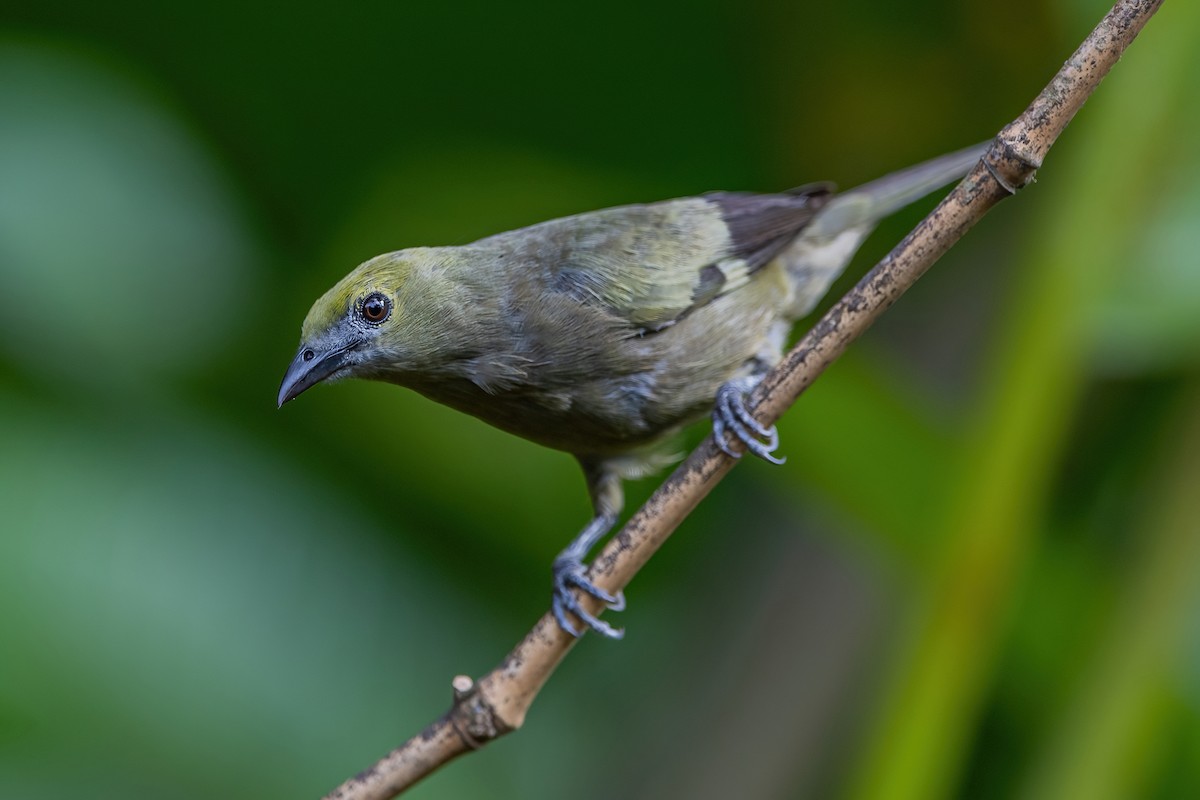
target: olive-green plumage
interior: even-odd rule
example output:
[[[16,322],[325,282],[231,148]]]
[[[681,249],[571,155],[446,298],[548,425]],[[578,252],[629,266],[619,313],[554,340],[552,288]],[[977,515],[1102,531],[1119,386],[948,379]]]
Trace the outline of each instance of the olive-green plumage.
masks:
[[[378,256],[357,267],[315,303],[303,325],[301,346],[279,392],[281,404],[323,379],[353,376],[395,382],[527,439],[574,454],[584,467],[600,519],[610,527],[621,507],[620,478],[654,463],[654,446],[683,425],[711,411],[720,388],[732,381],[753,381],[778,360],[792,323],[811,309],[880,218],[961,175],[979,158],[981,148],[971,148],[918,166],[838,196],[823,184],[776,195],[723,194],[609,209],[546,222],[462,246],[414,248]],[[556,599],[579,614],[556,579]],[[591,627],[612,628],[580,614]],[[565,582],[593,590],[572,577]]]

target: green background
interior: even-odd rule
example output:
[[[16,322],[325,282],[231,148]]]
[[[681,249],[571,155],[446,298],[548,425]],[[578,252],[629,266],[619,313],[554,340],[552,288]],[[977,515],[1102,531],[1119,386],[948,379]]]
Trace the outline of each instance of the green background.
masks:
[[[302,798],[322,795],[446,709],[452,675],[490,670],[548,606],[548,563],[589,514],[582,480],[570,458],[511,438],[392,386],[353,383],[315,390],[279,412],[273,402],[309,303],[363,258],[408,245],[453,243],[588,208],[724,189],[776,190],[823,178],[848,186],[992,135],[1024,107],[1108,8],[1097,0],[750,2],[199,4],[7,0],[0,12],[0,798]],[[746,463],[715,491],[629,588],[622,644],[586,637],[540,695],[523,730],[447,767],[411,793],[412,798],[1187,798],[1200,789],[1200,137],[1200,9],[1169,2],[1060,140],[1033,186],[997,209],[807,393],[780,425],[787,466]],[[847,287],[933,204],[931,199],[883,224],[839,286]],[[632,504],[652,489],[646,480],[629,488]]]

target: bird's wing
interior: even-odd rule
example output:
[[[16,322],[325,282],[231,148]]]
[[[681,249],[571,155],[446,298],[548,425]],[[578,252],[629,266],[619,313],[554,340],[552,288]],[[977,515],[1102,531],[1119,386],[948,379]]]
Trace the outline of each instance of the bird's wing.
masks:
[[[752,272],[766,264],[812,220],[816,212],[824,206],[832,196],[835,187],[830,183],[816,183],[803,185],[784,194],[761,194],[716,192],[707,194],[704,198],[717,205],[730,234],[737,255],[746,261]]]
[[[830,192],[821,185],[790,194],[766,195],[716,193],[700,197],[609,209],[534,226],[543,252],[536,259],[548,269],[546,276],[552,289],[566,294],[587,305],[600,306],[638,330],[651,331],[667,327],[694,308],[743,285],[810,221]]]

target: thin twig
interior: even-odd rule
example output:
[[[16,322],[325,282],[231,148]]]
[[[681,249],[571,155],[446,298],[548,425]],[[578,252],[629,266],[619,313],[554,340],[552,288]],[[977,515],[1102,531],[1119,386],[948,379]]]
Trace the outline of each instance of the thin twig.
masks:
[[[980,163],[910,234],[831,309],[762,382],[749,400],[758,419],[771,425],[822,372],[993,206],[1030,182],[1057,137],[1156,10],[1163,0],[1122,0],[1116,4],[1025,112],[1001,131]],[[454,702],[448,712],[414,737],[328,795],[325,800],[388,800],[457,756],[520,727],[534,698],[576,640],[560,629],[548,612],[497,668],[474,683],[464,675],[453,680]],[[605,547],[591,567],[589,577],[601,588],[615,593],[625,587],[669,535],[737,461],[720,452],[710,436],[691,454]],[[595,614],[603,610],[586,595],[580,599]]]

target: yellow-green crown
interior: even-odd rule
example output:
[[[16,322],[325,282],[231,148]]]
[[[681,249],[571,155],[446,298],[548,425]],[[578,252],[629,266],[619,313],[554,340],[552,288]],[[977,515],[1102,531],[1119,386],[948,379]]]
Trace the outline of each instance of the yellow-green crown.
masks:
[[[374,292],[381,292],[393,298],[412,268],[406,256],[406,250],[377,256],[361,264],[343,278],[316,301],[310,310],[302,326],[302,336],[306,341],[328,330],[345,316],[348,310],[365,296]]]

